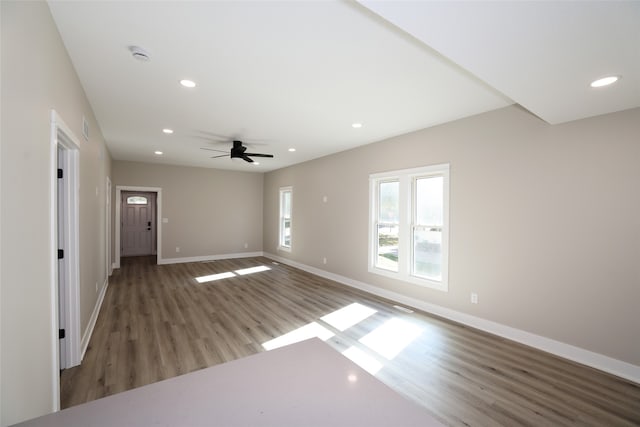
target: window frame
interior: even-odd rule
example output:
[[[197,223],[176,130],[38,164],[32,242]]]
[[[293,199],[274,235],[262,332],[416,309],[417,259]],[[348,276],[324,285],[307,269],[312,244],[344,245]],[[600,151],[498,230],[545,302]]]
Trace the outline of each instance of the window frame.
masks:
[[[293,237],[292,228],[293,222],[292,218],[293,204],[293,186],[287,186],[285,187],[280,187],[279,192],[279,223],[278,246],[278,250],[289,252],[291,252],[292,248]],[[290,197],[289,226],[290,233],[289,236],[289,244],[288,247],[285,243],[285,223],[286,217],[284,217],[284,199],[286,193],[289,193]]]
[[[408,169],[377,173],[369,175],[369,188],[368,271],[372,273],[417,285],[447,292],[448,288],[449,216],[450,167],[447,163]],[[416,226],[415,222],[416,202],[416,181],[421,178],[435,177],[436,176],[443,176],[443,213],[442,236],[442,272],[440,281],[414,275],[414,240],[413,231]],[[398,272],[376,266],[378,248],[377,229],[379,210],[379,184],[397,179],[400,183],[399,194],[399,215],[400,221],[398,237]]]

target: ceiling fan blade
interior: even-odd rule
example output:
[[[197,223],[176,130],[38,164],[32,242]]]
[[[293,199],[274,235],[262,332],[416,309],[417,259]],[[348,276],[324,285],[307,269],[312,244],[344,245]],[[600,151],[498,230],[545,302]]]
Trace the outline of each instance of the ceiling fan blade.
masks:
[[[209,157],[211,158],[215,158],[228,157],[228,155],[226,154],[222,155],[220,155]]]
[[[255,161],[249,157],[245,155],[241,157],[247,162],[252,163]]]
[[[213,144],[219,144],[228,142],[228,139],[219,138],[192,134],[193,135],[189,135],[189,137],[195,138],[209,142]]]
[[[246,153],[245,151],[244,155],[247,156],[262,157],[269,158],[273,158],[274,156],[270,154],[252,153]]]
[[[227,150],[220,150],[208,148],[201,147],[200,149],[210,151],[214,151],[226,153],[229,151]]]
[[[214,139],[222,141],[226,141],[225,142],[230,140],[229,136],[217,133],[204,130],[195,130],[195,132],[205,136],[195,136],[198,137],[205,138],[210,140]]]

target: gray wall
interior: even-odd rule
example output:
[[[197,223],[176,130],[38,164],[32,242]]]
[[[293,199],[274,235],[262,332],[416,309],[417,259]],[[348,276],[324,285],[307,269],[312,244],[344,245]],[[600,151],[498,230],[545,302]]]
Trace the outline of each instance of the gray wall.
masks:
[[[82,138],[82,116],[86,116],[90,126],[90,141],[81,140],[80,161],[80,268],[81,334],[85,332],[98,296],[94,283],[101,285],[106,281],[106,239],[105,234],[106,178],[110,173],[111,161],[92,111],[45,2],[2,2],[1,7],[1,189],[1,251],[0,282],[1,332],[0,367],[1,385],[0,424],[5,425],[50,412],[54,406],[54,348],[52,348],[51,325],[53,301],[50,279],[53,273],[50,267],[54,254],[49,244],[50,228],[50,110],[55,109],[77,137]]]
[[[640,299],[640,165],[640,108],[556,126],[550,126],[516,106],[502,109],[380,142],[265,174],[264,247],[267,252],[401,294],[537,334],[640,366],[640,342],[637,337],[638,313],[637,304]],[[368,174],[440,163],[451,163],[449,292],[432,290],[371,274],[367,270],[368,214]],[[293,252],[277,252],[278,220],[278,187],[293,185]],[[470,292],[479,293],[479,305],[470,305]],[[328,203],[321,203],[324,195],[328,196]]]
[[[246,252],[262,251],[262,226],[263,174],[210,169],[134,162],[113,161],[113,187],[115,195],[116,186],[162,187],[162,217],[169,219],[168,223],[162,225],[162,258],[182,258],[232,254]],[[175,247],[180,247],[180,253],[176,253]],[[244,243],[248,243],[248,248],[244,248]]]

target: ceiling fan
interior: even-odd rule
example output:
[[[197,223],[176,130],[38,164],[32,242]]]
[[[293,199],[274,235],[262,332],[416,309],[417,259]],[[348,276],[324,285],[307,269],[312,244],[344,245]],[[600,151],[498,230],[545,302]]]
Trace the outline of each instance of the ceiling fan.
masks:
[[[258,157],[273,158],[274,156],[270,154],[254,153],[246,153],[247,148],[243,145],[242,141],[234,140],[233,145],[230,151],[230,158],[241,158],[247,162],[252,163],[255,161],[250,157]],[[200,148],[204,150],[222,152],[226,153],[226,151],[213,149],[209,148]],[[215,158],[226,157],[228,154],[224,154],[211,157],[211,158]]]

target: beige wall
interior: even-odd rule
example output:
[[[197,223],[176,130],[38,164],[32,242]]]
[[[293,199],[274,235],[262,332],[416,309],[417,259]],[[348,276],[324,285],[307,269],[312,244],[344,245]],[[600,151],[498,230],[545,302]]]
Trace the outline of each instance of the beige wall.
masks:
[[[114,195],[116,186],[162,187],[162,217],[167,218],[169,222],[162,224],[162,259],[200,257],[262,251],[262,208],[263,174],[177,166],[133,162],[113,161],[113,181]],[[180,247],[180,253],[176,253],[175,247]],[[248,243],[248,248],[244,248],[244,243]]]
[[[85,330],[98,295],[95,289],[96,281],[101,287],[106,278],[105,244],[105,181],[110,172],[110,158],[89,104],[45,3],[1,1],[1,7],[1,187],[1,271],[0,275],[1,323],[1,404],[0,425],[6,425],[49,412],[54,408],[54,352],[51,335],[52,299],[50,286],[52,251],[49,244],[50,228],[49,184],[50,178],[50,111],[54,108],[77,137],[81,138],[82,115],[88,119],[90,127],[90,141],[81,140],[80,161],[80,265],[81,335]]]
[[[640,164],[640,108],[551,127],[518,107],[509,107],[265,174],[264,243],[265,251],[359,281],[576,346],[640,366],[640,342],[636,334],[639,319],[637,304],[640,299]],[[368,177],[371,173],[450,162],[450,292],[432,290],[367,273]],[[293,253],[276,252],[278,227],[278,187],[293,185]],[[479,305],[470,305],[470,292],[479,293]],[[328,196],[328,204],[321,203],[324,195]],[[329,264],[321,264],[326,255]]]
[[[118,185],[163,187],[163,216],[170,220],[163,227],[164,258],[203,256],[264,250],[276,253],[279,186],[294,186],[293,252],[282,256],[399,293],[535,333],[640,366],[637,303],[640,299],[640,193],[637,186],[640,181],[640,109],[550,127],[517,107],[510,107],[298,165],[265,175],[123,162],[113,162],[113,189]],[[54,255],[49,246],[49,167],[50,109],[55,109],[78,137],[83,114],[91,126],[91,140],[82,143],[80,158],[80,232],[81,328],[84,333],[98,296],[94,286],[105,282],[105,178],[111,175],[111,162],[92,112],[45,3],[1,1],[1,49],[0,252],[0,425],[6,425],[52,411],[54,382],[51,319],[50,261]],[[451,163],[451,232],[449,293],[428,290],[367,273],[368,177],[370,173],[446,162]],[[471,306],[468,293],[477,291],[481,303]]]

